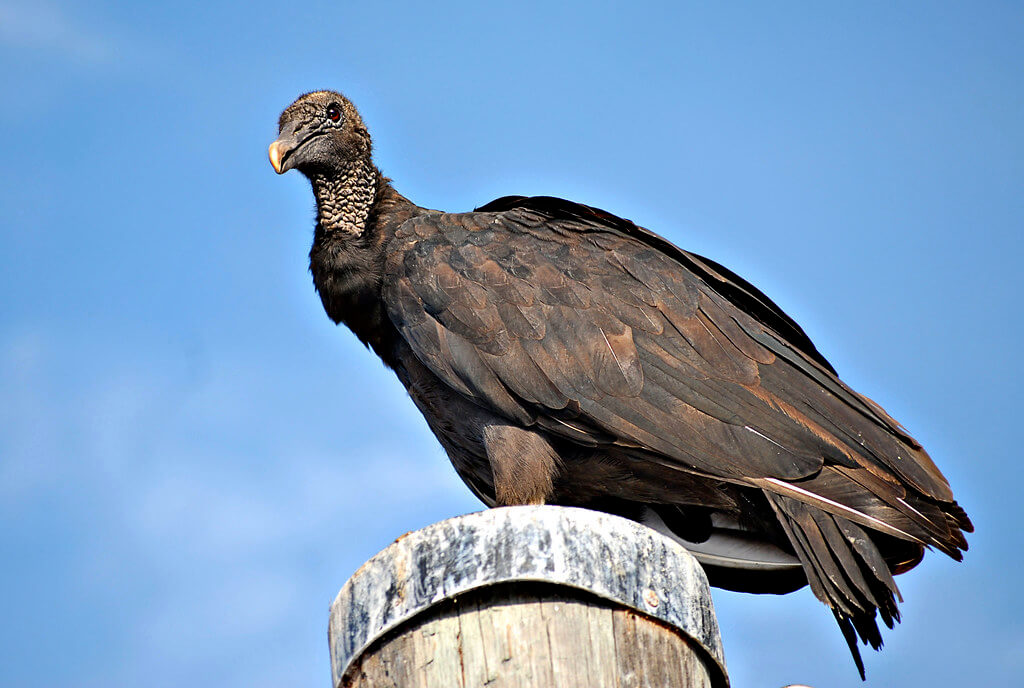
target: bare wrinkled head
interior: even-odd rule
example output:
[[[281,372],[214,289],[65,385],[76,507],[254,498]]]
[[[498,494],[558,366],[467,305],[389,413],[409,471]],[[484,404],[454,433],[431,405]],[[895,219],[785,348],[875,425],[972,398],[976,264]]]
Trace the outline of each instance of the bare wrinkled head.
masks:
[[[315,174],[330,174],[344,169],[359,159],[369,159],[371,152],[371,140],[359,113],[349,100],[340,94],[332,91],[316,91],[301,96],[282,113],[279,120],[279,137],[269,147],[270,162],[279,175],[295,167],[308,176]]]

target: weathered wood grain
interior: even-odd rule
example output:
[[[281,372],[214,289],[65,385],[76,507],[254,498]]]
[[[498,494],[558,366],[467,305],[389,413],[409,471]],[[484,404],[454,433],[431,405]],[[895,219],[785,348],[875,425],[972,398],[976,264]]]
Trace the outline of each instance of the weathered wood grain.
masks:
[[[350,668],[342,682],[343,688],[399,687],[504,688],[710,688],[714,685],[711,659],[691,640],[663,624],[634,611],[572,589],[534,583],[512,584],[477,590],[433,608],[398,627],[372,645]]]
[[[345,585],[332,606],[329,635],[334,686],[616,686],[725,686],[728,682],[716,620],[704,573],[690,554],[678,544],[639,524],[603,513],[559,507],[537,506],[495,509],[451,519],[404,536],[362,566]]]

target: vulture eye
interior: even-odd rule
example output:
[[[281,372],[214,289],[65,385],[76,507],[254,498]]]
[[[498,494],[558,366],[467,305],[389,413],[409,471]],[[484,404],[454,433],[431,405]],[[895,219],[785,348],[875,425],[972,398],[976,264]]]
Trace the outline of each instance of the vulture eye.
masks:
[[[336,104],[332,104],[327,107],[326,114],[329,119],[334,122],[338,122],[341,117],[341,112],[339,106]]]

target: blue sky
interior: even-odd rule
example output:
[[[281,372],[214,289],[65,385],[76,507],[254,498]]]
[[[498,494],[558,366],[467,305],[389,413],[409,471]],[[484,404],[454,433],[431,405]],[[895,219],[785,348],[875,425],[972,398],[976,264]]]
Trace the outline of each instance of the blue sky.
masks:
[[[462,211],[509,193],[559,195],[609,209],[731,267],[767,292],[804,327],[849,384],[880,402],[927,446],[979,527],[962,566],[935,554],[902,579],[904,621],[867,660],[869,685],[1011,685],[1024,673],[1019,442],[1024,135],[1024,11],[1015,3],[698,4],[682,3],[327,3],[127,3],[0,0],[0,129],[4,136],[0,191],[0,561],[0,684],[7,686],[329,686],[326,607],[351,572],[400,533],[478,508],[390,372],[324,316],[306,270],[314,207],[307,183],[295,173],[278,178],[265,159],[279,113],[300,91],[341,89],[360,107],[375,139],[377,163],[404,194],[426,206]],[[860,686],[832,617],[806,590],[783,598],[714,593],[734,686]]]

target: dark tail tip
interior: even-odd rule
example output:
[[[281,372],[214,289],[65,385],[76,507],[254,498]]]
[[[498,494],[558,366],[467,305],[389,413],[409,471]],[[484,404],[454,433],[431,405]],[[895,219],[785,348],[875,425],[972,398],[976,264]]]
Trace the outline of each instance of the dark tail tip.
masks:
[[[856,632],[851,619],[837,610],[833,609],[833,613],[850,651],[862,681],[866,680],[865,668],[860,651]]]

